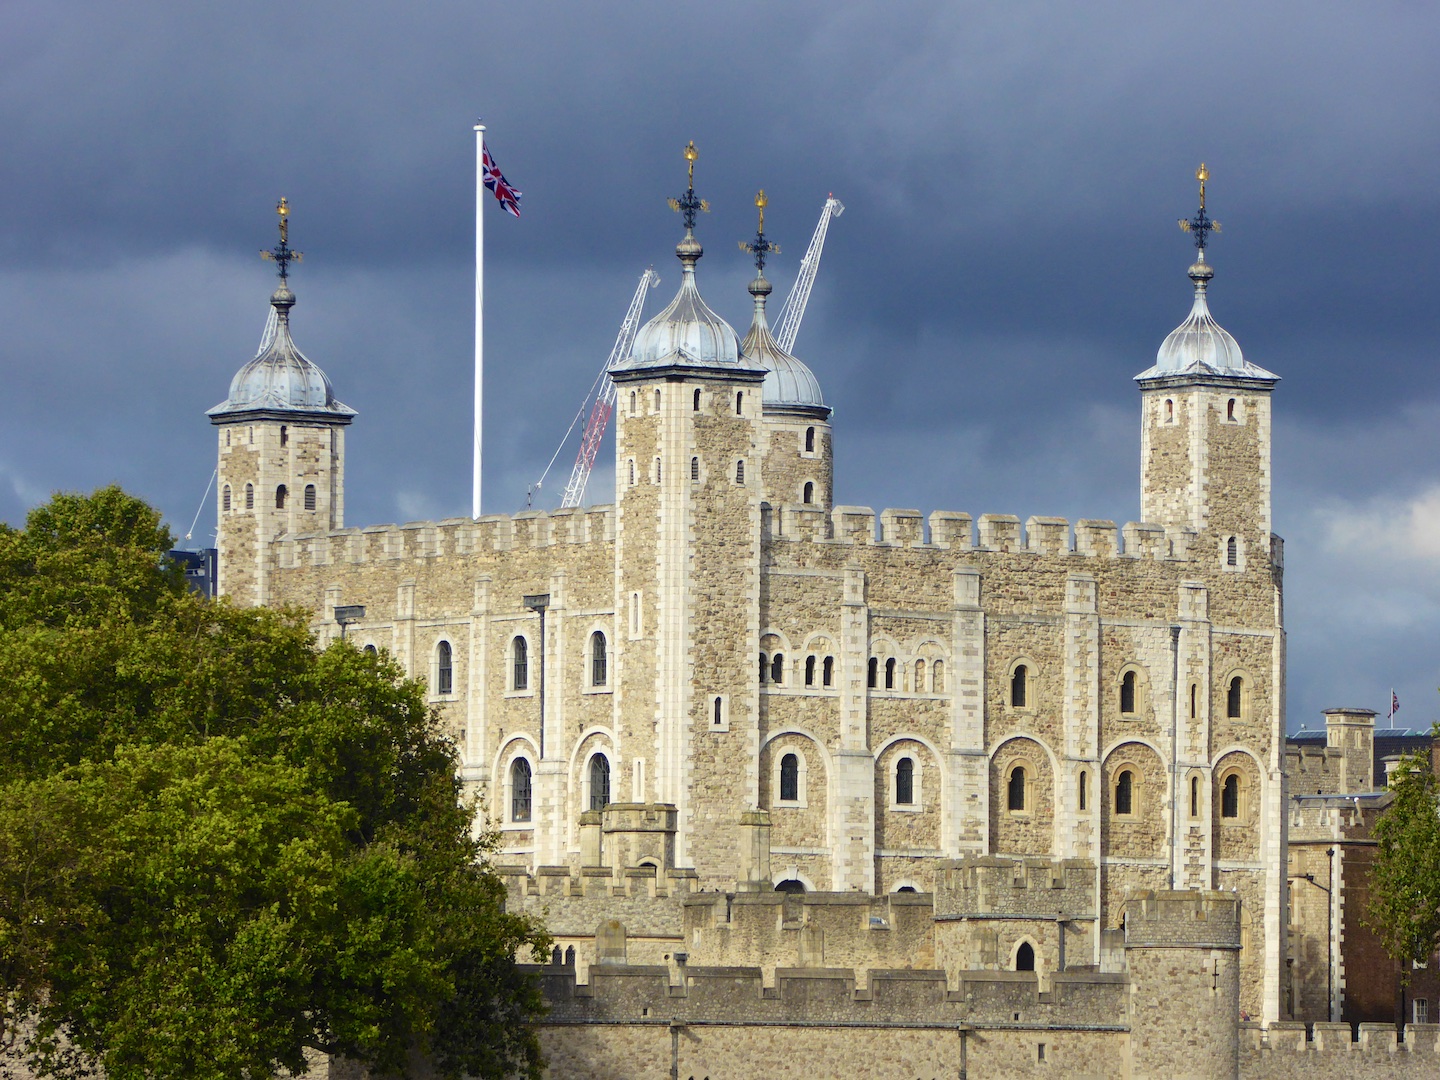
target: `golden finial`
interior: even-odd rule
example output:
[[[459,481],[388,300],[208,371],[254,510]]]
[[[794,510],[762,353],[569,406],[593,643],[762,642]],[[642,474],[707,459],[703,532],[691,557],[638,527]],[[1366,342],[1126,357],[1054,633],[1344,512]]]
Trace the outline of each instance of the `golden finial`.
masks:
[[[683,150],[683,154],[688,164],[688,181],[687,192],[680,198],[671,198],[666,201],[671,209],[684,215],[684,221],[687,231],[693,230],[696,211],[709,212],[708,201],[695,197],[693,181],[694,165],[700,155],[692,139]]]
[[[758,225],[756,237],[752,242],[741,241],[739,247],[743,250],[754,254],[758,273],[763,277],[763,270],[768,255],[780,253],[779,246],[769,241],[764,232],[764,213],[769,200],[762,188],[755,195],[754,203],[758,212]]]
[[[764,214],[768,201],[763,188],[757,192],[754,202],[758,210],[758,215],[759,219],[758,230],[761,234],[764,232]]]
[[[1209,175],[1207,167],[1202,161],[1196,173],[1196,178],[1199,183],[1199,204],[1202,210],[1205,206],[1206,192],[1206,185]]]
[[[261,252],[262,258],[276,262],[282,282],[287,278],[289,263],[302,261],[303,254],[288,247],[288,218],[290,211],[287,198],[282,197],[276,207],[276,212],[279,218],[279,228],[280,242],[273,250]]]
[[[1206,210],[1206,186],[1209,176],[1208,167],[1202,162],[1195,174],[1199,185],[1199,208],[1195,218],[1180,219],[1179,226],[1183,231],[1194,234],[1194,241],[1199,252],[1199,261],[1204,262],[1204,252],[1210,232],[1221,232],[1220,223],[1208,217]]]

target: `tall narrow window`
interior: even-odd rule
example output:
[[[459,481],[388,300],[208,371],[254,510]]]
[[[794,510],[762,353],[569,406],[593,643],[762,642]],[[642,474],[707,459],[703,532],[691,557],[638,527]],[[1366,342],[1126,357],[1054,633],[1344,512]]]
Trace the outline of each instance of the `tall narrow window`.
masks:
[[[798,801],[799,779],[799,764],[797,755],[789,753],[782,756],[780,770],[780,800],[784,802],[793,802]]]
[[[944,692],[945,688],[945,681],[944,662],[941,660],[935,660],[932,665],[931,679],[932,683],[932,692],[939,693]]]
[[[522,691],[528,689],[528,642],[523,636],[516,636],[512,642],[512,690]]]
[[[529,761],[523,758],[516,758],[511,767],[511,820],[515,822],[529,822],[531,818],[532,796],[532,773]]]
[[[1167,399],[1165,402],[1165,419],[1167,423],[1174,421],[1174,405],[1173,400]]]
[[[1130,715],[1136,713],[1137,685],[1137,675],[1134,670],[1124,672],[1122,678],[1120,692],[1120,710],[1122,714]]]
[[[741,484],[745,483],[745,464],[743,460],[737,462],[735,474],[736,483]]]
[[[655,481],[658,485],[662,480],[662,471],[661,458],[657,456],[654,460],[654,471]]]
[[[1221,808],[1222,818],[1235,819],[1239,818],[1239,793],[1240,779],[1238,775],[1233,773],[1225,778],[1222,788]]]
[[[252,483],[247,483],[245,489],[245,509],[249,510],[253,509],[254,501],[254,492]]]
[[[596,631],[591,634],[591,669],[590,674],[592,687],[602,687],[607,684],[608,674],[608,658],[607,641],[603,632]]]
[[[699,412],[701,405],[701,390],[697,387],[693,393],[693,402],[692,411]]]
[[[314,511],[316,508],[317,496],[315,484],[307,484],[304,489],[304,509],[308,511]]]
[[[1235,676],[1229,681],[1227,693],[1227,717],[1231,719],[1239,719],[1242,715],[1244,685],[1241,676]]]
[[[658,387],[654,392],[655,411],[659,412],[661,408],[661,391]]]
[[[453,659],[452,648],[449,642],[441,640],[436,647],[437,673],[436,692],[440,694],[449,694],[453,692]]]
[[[1081,812],[1087,809],[1088,793],[1088,773],[1083,770],[1079,773],[1078,782],[1078,808]]]
[[[737,392],[736,397],[736,407],[735,411],[737,416],[743,414],[743,392]]]
[[[1012,674],[1011,685],[1011,706],[1015,708],[1027,708],[1028,692],[1028,669],[1026,665],[1021,664],[1016,666]]]
[[[638,403],[637,392],[633,390],[630,395],[630,415],[636,415]]]
[[[770,678],[771,682],[778,685],[783,684],[784,668],[784,657],[782,653],[776,653],[771,657],[770,674]]]
[[[698,456],[691,458],[690,467],[690,477],[691,481],[699,481],[700,477],[700,464]]]
[[[895,801],[897,805],[913,805],[914,801],[913,783],[914,763],[912,758],[904,757],[897,760],[895,775]]]
[[[886,659],[885,670],[885,689],[895,689],[896,685],[896,677],[897,661],[893,658]]]
[[[1017,765],[1011,771],[1008,779],[1007,792],[1007,809],[1011,811],[1024,811],[1026,807],[1026,773],[1024,767]]]
[[[1200,784],[1199,777],[1191,777],[1190,784],[1190,818],[1198,818],[1200,815]]]
[[[610,763],[604,755],[596,754],[590,760],[590,810],[601,810],[610,803]]]
[[[286,485],[282,484],[276,488],[275,504],[277,509],[285,509],[288,492]]]
[[[713,700],[713,725],[720,726],[723,722],[723,698],[717,695]]]
[[[225,513],[231,511],[231,489],[228,484],[223,486],[222,499],[222,508]]]
[[[805,438],[805,452],[814,452],[815,448],[815,427],[807,427]]]
[[[878,658],[871,657],[868,662],[867,687],[873,689],[878,687]]]
[[[1131,815],[1133,811],[1133,773],[1127,769],[1120,772],[1115,785],[1114,810],[1117,815]]]
[[[814,483],[808,481],[804,484],[802,498],[805,505],[813,504],[814,498]]]
[[[1227,401],[1227,420],[1232,421],[1236,419],[1235,413],[1236,405],[1236,399],[1232,398]]]
[[[814,686],[817,662],[817,658],[812,655],[806,657],[805,666],[805,675],[804,677],[806,686]]]
[[[915,662],[914,671],[914,681],[913,685],[915,692],[919,693],[924,691],[925,687],[926,663],[922,658]]]
[[[288,427],[285,425],[281,425],[279,431],[281,447],[286,447],[288,444]]]
[[[1232,536],[1228,538],[1226,545],[1226,564],[1233,567],[1238,565],[1238,542],[1237,537]]]
[[[1024,941],[1019,947],[1016,954],[1015,971],[1035,971],[1035,957],[1034,950],[1030,943]]]
[[[630,486],[634,486],[636,481],[636,467],[633,459],[628,462],[628,479]]]
[[[822,669],[822,684],[825,688],[833,686],[834,666],[834,657],[828,656],[824,658]]]
[[[762,652],[759,656],[759,679],[762,684],[768,680],[769,671],[768,662],[768,657]]]
[[[1197,719],[1198,685],[1192,682],[1189,691],[1189,715],[1192,720]]]

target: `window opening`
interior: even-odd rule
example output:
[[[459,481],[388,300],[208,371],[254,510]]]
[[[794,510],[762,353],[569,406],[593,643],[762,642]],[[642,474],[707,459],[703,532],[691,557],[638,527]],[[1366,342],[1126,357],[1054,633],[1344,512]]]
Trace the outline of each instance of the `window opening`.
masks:
[[[1122,714],[1134,714],[1136,710],[1136,699],[1137,673],[1132,670],[1123,673],[1120,691],[1120,710]]]
[[[772,683],[779,685],[783,683],[784,667],[784,657],[782,653],[775,653],[771,659],[770,670],[770,679]]]
[[[377,655],[378,653],[377,647],[373,644],[368,644],[364,646],[364,652],[370,655]]]
[[[1222,818],[1239,819],[1239,776],[1234,773],[1225,778],[1222,789]]]
[[[223,487],[222,498],[222,508],[225,513],[231,511],[231,489],[228,484]]]
[[[655,474],[655,481],[658,485],[662,479],[662,471],[661,458],[657,456],[654,460]]]
[[[441,640],[437,646],[437,693],[442,694],[450,694],[453,690],[453,659],[452,648],[449,642]]]
[[[745,464],[743,460],[736,463],[736,483],[741,484],[745,483]]]
[[[787,753],[782,757],[780,769],[780,801],[792,802],[799,801],[798,786],[799,767],[798,756],[792,753]]]
[[[1116,781],[1114,807],[1116,815],[1130,815],[1133,811],[1133,773],[1127,769],[1121,771]]]
[[[277,509],[284,509],[286,505],[286,501],[288,493],[286,485],[282,484],[277,487],[276,492],[275,504]]]
[[[316,508],[316,488],[314,484],[306,484],[304,491],[304,509],[308,511],[314,511]]]
[[[690,479],[693,481],[699,481],[700,477],[700,465],[698,456],[692,458],[690,464]]]
[[[574,967],[576,954],[573,946],[568,946],[565,951],[565,965]]]
[[[898,805],[913,805],[913,783],[914,761],[909,758],[902,758],[897,761],[895,777],[895,800]]]
[[[1227,420],[1234,421],[1236,417],[1235,416],[1236,399],[1232,398],[1227,401]]]
[[[769,663],[767,655],[762,652],[759,656],[759,681],[763,684],[768,681],[769,670],[768,663]]]
[[[596,631],[591,634],[591,686],[596,687],[606,686],[608,675],[608,658],[607,641],[603,632]]]
[[[1028,687],[1028,669],[1026,665],[1022,664],[1016,666],[1012,675],[1011,686],[1011,705],[1015,708],[1023,708],[1027,707]]]
[[[1189,712],[1190,719],[1195,720],[1197,716],[1198,686],[1193,683],[1190,686],[1190,691],[1189,695],[1190,699]]]
[[[654,392],[655,408],[657,412],[661,410],[661,390],[657,387]]]
[[[610,764],[607,758],[599,753],[592,757],[590,764],[590,810],[603,810],[610,802]]]
[[[737,416],[743,414],[743,392],[737,392],[736,399],[736,412]]]
[[[636,481],[636,469],[634,460],[633,459],[628,462],[628,477],[630,486],[634,486]]]
[[[638,402],[637,391],[632,391],[630,395],[630,414],[633,415],[637,414]]]
[[[1173,422],[1174,418],[1174,407],[1173,400],[1167,399],[1165,402],[1165,416],[1166,422]]]
[[[713,702],[713,723],[717,726],[721,725],[723,721],[723,700],[721,696],[716,696]]]
[[[527,822],[531,820],[532,793],[532,774],[529,762],[523,758],[517,758],[513,763],[511,769],[511,820],[517,822]]]
[[[1024,811],[1026,807],[1026,775],[1024,767],[1016,765],[1012,770],[1008,779],[1007,800],[1007,809],[1013,811]]]
[[[925,687],[925,673],[926,665],[924,660],[920,659],[915,662],[914,679],[914,688],[917,693],[922,692]]]
[[[528,643],[523,636],[518,636],[513,639],[512,646],[512,689],[519,691],[528,690]]]
[[[945,688],[944,671],[944,662],[941,660],[935,660],[932,665],[932,691],[936,693],[943,692]]]
[[[693,393],[693,402],[692,411],[700,412],[701,404],[701,390],[697,387]]]
[[[254,499],[253,485],[247,482],[245,489],[245,509],[249,510],[253,509]]]
[[[1228,538],[1226,545],[1226,565],[1233,567],[1238,565],[1238,540],[1234,535]]]
[[[1015,971],[1035,971],[1035,960],[1034,949],[1027,941],[1020,945],[1016,955]]]
[[[893,657],[886,660],[885,669],[885,689],[894,689],[896,684],[896,670],[897,662]]]
[[[806,889],[803,883],[794,879],[787,879],[776,884],[775,889],[776,892],[788,894],[804,894]]]
[[[811,655],[806,657],[805,666],[805,686],[813,686],[815,683],[815,679],[817,660],[815,656]]]
[[[872,657],[868,662],[867,686],[872,689],[877,688],[878,682],[877,678],[878,674],[878,658]]]
[[[814,452],[815,448],[815,427],[807,427],[805,438],[805,448],[806,452]]]
[[[286,447],[288,444],[288,427],[285,425],[281,425],[280,430],[280,443],[281,447]]]
[[[1229,681],[1227,695],[1227,717],[1231,719],[1238,719],[1242,716],[1243,694],[1243,679],[1239,676],[1235,676]]]
[[[1198,777],[1191,777],[1190,786],[1190,816],[1193,818],[1198,818],[1200,813],[1200,785]]]
[[[813,482],[806,482],[804,485],[802,498],[804,504],[812,504],[814,497],[814,486]]]
[[[822,684],[825,688],[833,686],[834,664],[834,657],[828,656],[824,658],[822,669]]]

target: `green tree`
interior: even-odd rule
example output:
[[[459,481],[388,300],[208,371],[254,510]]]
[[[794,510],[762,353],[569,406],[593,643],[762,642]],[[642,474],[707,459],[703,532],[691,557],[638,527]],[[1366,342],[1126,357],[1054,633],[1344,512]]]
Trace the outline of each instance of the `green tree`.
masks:
[[[1393,800],[1379,816],[1373,831],[1377,847],[1371,874],[1367,926],[1378,935],[1387,954],[1401,964],[1402,978],[1408,979],[1411,962],[1425,963],[1440,947],[1440,783],[1421,754],[1403,757],[1392,777]]]
[[[307,1048],[342,1055],[401,1072],[411,1051],[426,1053],[447,1076],[538,1075],[539,1049],[530,1023],[542,1008],[537,986],[515,967],[516,956],[549,949],[542,928],[504,910],[504,888],[483,861],[494,835],[473,836],[471,812],[460,803],[455,757],[419,687],[388,662],[341,644],[317,652],[302,613],[239,609],[194,597],[163,556],[171,542],[153,509],[111,487],[87,497],[62,495],[31,514],[23,531],[0,526],[0,781],[0,976],[9,992],[2,1018],[13,1037],[19,1017],[28,1017],[35,1063],[50,1076],[98,1062],[111,1078],[235,1078],[302,1069]]]

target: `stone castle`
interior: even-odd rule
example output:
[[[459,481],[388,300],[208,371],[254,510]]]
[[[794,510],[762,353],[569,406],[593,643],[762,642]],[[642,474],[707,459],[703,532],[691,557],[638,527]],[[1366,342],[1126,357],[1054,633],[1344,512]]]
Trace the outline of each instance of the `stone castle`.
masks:
[[[680,243],[681,288],[610,372],[617,389],[614,503],[571,510],[349,529],[343,520],[345,435],[355,415],[290,338],[291,293],[283,275],[263,344],[210,415],[219,437],[219,591],[237,603],[309,608],[319,635],[386,652],[427,687],[460,748],[465,782],[503,839],[498,861],[514,905],[543,914],[559,945],[545,974],[557,1022],[546,1039],[553,1058],[582,1053],[563,1033],[600,1023],[618,1077],[636,1052],[681,1071],[676,996],[715,1022],[789,1017],[801,1041],[855,1013],[962,1028],[981,1019],[1033,1069],[1051,1027],[1050,1061],[1096,1054],[1136,1075],[1235,1075],[1238,1010],[1267,1024],[1287,1019],[1284,547],[1271,530],[1271,395],[1278,377],[1250,362],[1208,311],[1203,186],[1191,311],[1140,375],[1140,523],[883,510],[833,505],[831,414],[814,373],[771,336],[764,271],[749,285],[754,314],[744,340],[700,296],[693,210]],[[1177,1072],[1186,1043],[1226,1038],[1217,1068]],[[1130,1028],[1145,1000],[1157,1032],[1179,1025],[1163,1051],[1139,1047]],[[962,1034],[936,1070],[981,1051]],[[766,1073],[728,1058],[729,1075]]]

